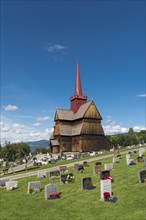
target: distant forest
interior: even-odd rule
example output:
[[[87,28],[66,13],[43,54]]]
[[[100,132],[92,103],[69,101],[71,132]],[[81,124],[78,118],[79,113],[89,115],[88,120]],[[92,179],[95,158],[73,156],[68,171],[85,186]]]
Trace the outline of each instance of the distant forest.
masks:
[[[112,144],[112,146],[116,148],[120,146],[121,149],[127,147],[127,146],[131,146],[135,145],[142,144],[146,143],[146,130],[142,130],[139,132],[134,132],[133,128],[130,128],[128,132],[128,133],[123,134],[107,135],[107,137],[110,141]]]

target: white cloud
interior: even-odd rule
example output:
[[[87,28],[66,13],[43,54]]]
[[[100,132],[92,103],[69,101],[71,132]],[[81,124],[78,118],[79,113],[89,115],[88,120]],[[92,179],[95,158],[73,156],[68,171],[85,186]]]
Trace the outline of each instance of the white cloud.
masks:
[[[146,97],[146,94],[139,94],[138,97]]]
[[[48,46],[47,51],[52,52],[50,53],[55,52],[61,51],[66,49],[66,47],[62,45],[58,44],[50,45],[49,43]]]
[[[40,123],[36,122],[38,123],[34,123],[33,126],[37,127],[40,126]]]
[[[2,145],[6,142],[6,141],[11,143],[22,142],[33,141],[37,141],[42,139],[46,139],[49,140],[49,138],[52,134],[53,130],[52,126],[51,128],[45,128],[39,127],[40,129],[38,130],[37,126],[35,130],[34,127],[30,125],[31,126],[15,123],[15,122],[10,120],[7,118],[2,117],[2,119],[0,123],[0,128],[1,132],[0,141]]]
[[[145,127],[141,125],[137,125],[133,127],[133,130],[136,132],[140,132],[142,130],[146,130],[146,127]]]
[[[36,118],[36,121],[45,121],[50,119],[50,117],[48,116],[44,116],[46,117],[40,117]]]
[[[14,111],[18,109],[18,107],[14,105],[6,105],[8,106],[3,106],[3,108],[7,111]]]
[[[24,125],[17,124],[13,124],[13,127],[19,129],[23,129],[24,127]]]
[[[118,125],[109,125],[103,126],[104,130],[106,135],[118,134],[119,133],[124,133],[128,132],[129,128],[123,127],[122,126],[117,124]]]

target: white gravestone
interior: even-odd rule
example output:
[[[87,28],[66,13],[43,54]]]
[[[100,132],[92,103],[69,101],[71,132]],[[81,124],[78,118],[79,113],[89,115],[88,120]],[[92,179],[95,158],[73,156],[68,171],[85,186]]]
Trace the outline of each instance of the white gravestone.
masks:
[[[110,164],[104,164],[104,170],[112,170],[113,168],[113,164],[112,163]]]
[[[119,157],[113,157],[113,163],[119,163],[120,160]]]
[[[16,189],[18,185],[18,181],[7,181],[6,183],[5,181],[6,188],[7,190],[11,190]]]
[[[47,171],[41,170],[39,171],[38,172],[37,178],[38,176],[38,178],[42,178],[46,177],[46,172]]]
[[[41,182],[39,181],[34,181],[32,182],[28,182],[28,192],[29,194],[32,193],[40,192],[41,190]]]
[[[145,153],[145,148],[140,148],[139,151],[139,155],[140,157],[144,155]]]
[[[54,192],[58,192],[58,186],[55,184],[49,184],[45,186],[45,199],[48,200],[49,196],[47,195],[54,193]]]
[[[131,158],[130,154],[127,154],[126,157],[126,162],[128,166],[131,161],[130,157]]]
[[[100,184],[101,194],[101,200],[104,200],[104,194],[103,196],[104,192],[109,192],[111,196],[112,189],[111,184],[111,180],[100,180]]]

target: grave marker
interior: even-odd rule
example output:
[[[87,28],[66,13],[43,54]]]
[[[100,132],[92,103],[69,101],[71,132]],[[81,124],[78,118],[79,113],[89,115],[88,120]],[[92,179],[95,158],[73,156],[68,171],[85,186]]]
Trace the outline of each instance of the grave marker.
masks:
[[[70,174],[64,174],[60,176],[60,183],[66,184],[67,183],[73,183],[74,181],[74,177],[73,173],[68,173]]]
[[[139,183],[143,183],[146,182],[146,170],[141,170],[143,171],[139,171],[138,174],[138,179]]]
[[[37,177],[40,178],[45,178],[46,176],[46,171],[42,170],[40,170],[39,172],[38,170],[38,174]]]
[[[104,164],[104,170],[112,170],[113,168],[113,164],[112,163],[110,164]]]
[[[39,181],[31,181],[33,182],[28,182],[28,192],[29,194],[36,193],[41,191],[41,182]]]
[[[60,171],[61,172],[68,172],[67,167],[68,166],[61,166],[59,167]]]
[[[113,157],[113,163],[119,163],[120,160],[119,157]]]
[[[47,200],[52,198],[48,195],[53,193],[55,192],[58,192],[58,186],[55,184],[49,184],[45,186],[45,199]]]
[[[10,180],[10,181],[5,182],[6,188],[7,190],[11,190],[16,189],[18,185],[18,181],[14,181]]]
[[[87,178],[82,178],[81,183],[81,185],[82,189],[87,190],[93,189],[92,178],[90,177],[85,177]]]
[[[110,197],[111,196],[112,188],[111,184],[111,180],[100,180],[100,184],[101,194],[101,200],[105,201],[104,200],[104,193],[106,192],[110,193]]]
[[[55,177],[59,177],[60,175],[60,171],[58,170],[53,170],[55,171],[50,171],[49,173],[49,177],[50,179],[54,179]]]
[[[101,165],[94,165],[93,168],[93,173],[96,174],[100,174],[101,170]]]

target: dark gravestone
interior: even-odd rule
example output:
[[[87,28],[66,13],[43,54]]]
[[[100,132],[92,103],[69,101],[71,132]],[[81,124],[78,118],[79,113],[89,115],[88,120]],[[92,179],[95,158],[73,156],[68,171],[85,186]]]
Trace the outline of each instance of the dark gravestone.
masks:
[[[101,165],[101,162],[96,162],[95,165]]]
[[[84,166],[83,165],[79,165],[78,169],[78,173],[79,172],[83,173],[84,171]]]
[[[133,151],[135,155],[137,152],[137,151]]]
[[[144,162],[144,160],[142,156],[138,156],[137,159],[138,162]]]
[[[116,156],[120,159],[122,159],[121,154],[119,154]]]
[[[139,171],[138,174],[138,181],[139,183],[143,183],[146,182],[146,170],[141,170],[143,171]]]
[[[110,171],[108,170],[104,170],[106,171],[101,171],[100,174],[100,179],[103,180],[108,176],[110,176]]]
[[[81,183],[82,187],[82,189],[87,190],[93,189],[92,178],[90,177],[86,177],[88,178],[83,178]]]
[[[50,179],[54,179],[56,177],[60,176],[60,171],[58,170],[54,170],[56,171],[50,171],[49,173],[49,177]]]
[[[73,183],[74,181],[74,177],[73,173],[68,173],[70,174],[64,174],[60,176],[60,183],[66,184],[69,183]]]
[[[87,161],[83,161],[83,165],[84,167],[88,167],[89,166]]]

